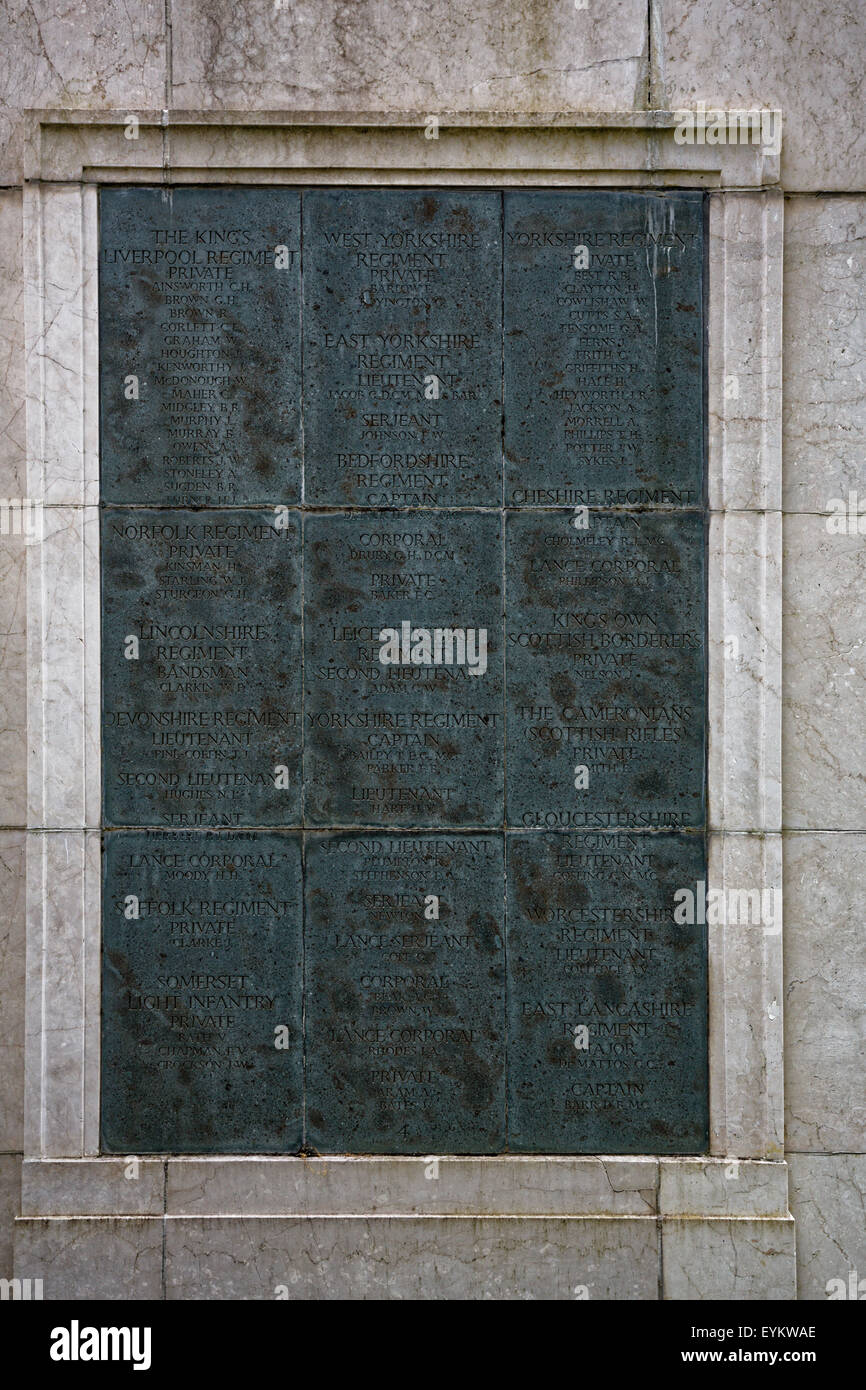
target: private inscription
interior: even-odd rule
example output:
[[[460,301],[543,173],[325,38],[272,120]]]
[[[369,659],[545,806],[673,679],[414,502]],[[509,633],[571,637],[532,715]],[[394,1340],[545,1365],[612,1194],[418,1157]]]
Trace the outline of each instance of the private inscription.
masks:
[[[306,846],[307,1123],[309,1144],[322,1152],[495,1153],[505,1145],[503,850],[500,836],[440,835],[308,835]]]
[[[500,505],[501,496],[501,267],[500,194],[475,191],[317,190],[304,194],[304,285],[306,496],[313,505],[406,506]]]
[[[508,726],[508,824],[547,829],[666,829],[703,826],[705,811],[705,630],[704,519],[700,513],[592,512],[584,518],[562,510],[541,511],[509,511],[506,523],[508,601],[506,647]]]
[[[100,357],[103,499],[109,502],[190,505],[292,504],[300,501],[300,198],[292,189],[108,188],[101,191],[100,312]]]
[[[103,715],[105,824],[109,825],[222,826],[299,824],[301,804],[300,633],[299,517],[285,508],[185,512],[119,507],[103,511]]]
[[[257,832],[118,831],[105,834],[103,882],[102,1089],[102,1147],[109,1152],[277,1152],[298,1150],[302,1137],[302,906],[300,837],[292,834]]]
[[[497,1154],[705,1153],[708,1133],[706,866],[705,198],[701,192],[264,187],[104,189],[100,195],[103,952],[102,1148],[111,1153]]]
[[[503,789],[501,591],[501,521],[497,513],[419,512],[307,515],[305,519],[305,712],[304,723],[306,822],[312,825],[501,825]]]
[[[704,425],[703,390],[703,199],[701,193],[676,194],[515,192],[505,194],[504,261],[505,289],[505,505],[700,506],[703,490]]]

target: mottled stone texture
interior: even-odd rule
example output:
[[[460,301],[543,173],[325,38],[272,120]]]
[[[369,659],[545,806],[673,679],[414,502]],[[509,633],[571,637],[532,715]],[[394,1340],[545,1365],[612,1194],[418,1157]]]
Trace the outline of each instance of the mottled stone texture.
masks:
[[[23,535],[1,534],[0,539],[0,825],[21,825],[26,817],[26,642],[25,583],[27,540]],[[0,499],[18,499],[26,496],[24,375],[25,307],[22,256],[22,194],[16,190],[0,191],[0,403]]]
[[[703,199],[702,194],[626,195],[613,199],[603,193],[507,192],[505,198],[504,255],[505,276],[505,500],[511,505],[700,506],[703,499],[704,433]]]
[[[725,3],[721,0],[653,0],[630,0],[603,6],[487,5],[466,14],[444,0],[427,9],[389,3],[231,6],[224,0],[173,0],[173,81],[168,81],[163,0],[93,0],[75,7],[7,0],[0,22],[0,184],[21,182],[25,107],[56,106],[77,110],[161,108],[415,109],[423,149],[423,114],[453,108],[502,111],[628,109],[708,103],[779,105],[784,117],[782,180],[791,197],[786,208],[785,323],[785,510],[815,514],[864,484],[862,244],[864,9],[852,0]],[[786,838],[786,984],[788,1123],[791,1153],[791,1202],[798,1221],[799,1296],[825,1299],[828,1281],[866,1275],[863,1229],[862,1082],[857,1021],[864,972],[857,939],[857,861],[866,824],[858,762],[863,710],[861,537],[828,537],[823,516],[806,515],[787,522],[785,648],[785,824],[816,829]],[[9,932],[3,947],[3,1146],[20,1149],[23,937],[21,928],[24,803],[24,547],[2,537],[0,776],[3,808],[3,895]],[[162,1221],[30,1221],[21,1228],[19,1274],[46,1278],[46,1296],[148,1297],[161,1292]],[[791,1289],[765,1262],[780,1230],[771,1222],[730,1231],[704,1223],[673,1237],[664,1250],[668,1296],[711,1294],[739,1266],[738,1295]],[[20,197],[0,193],[0,271],[5,287],[0,323],[0,429],[5,497],[25,494]],[[78,426],[64,406],[68,364],[55,350],[78,311],[75,257],[55,225],[47,225],[45,329],[53,425],[52,459],[62,473],[65,427],[74,461]],[[466,1286],[450,1275],[482,1251],[484,1271],[491,1269],[489,1234],[474,1223],[452,1266],[426,1227],[406,1243],[405,1277],[392,1275],[396,1246],[386,1260],[368,1232],[348,1231],[342,1256],[332,1235],[326,1271],[342,1289],[364,1238],[372,1263],[388,1270],[382,1288],[436,1292],[428,1264],[420,1285],[413,1266],[437,1248],[443,1291]],[[212,1267],[208,1233],[177,1229],[176,1288],[190,1295],[240,1286],[230,1255]],[[81,991],[76,945],[62,929],[81,887],[67,889],[63,873],[81,837],[54,834],[46,864],[57,906],[50,923],[62,944],[57,969],[74,959],[70,998]],[[595,1287],[616,1298],[651,1285],[659,1250],[640,1246],[636,1276],[606,1275]],[[506,1237],[510,1274],[483,1273],[485,1292],[526,1288],[513,1263],[531,1266],[536,1230],[527,1244]],[[325,1233],[319,1227],[280,1245],[279,1271],[318,1255]],[[81,606],[78,582],[61,595],[47,662],[56,661],[68,603]],[[56,825],[83,822],[62,790],[64,766],[45,782],[60,805]],[[68,1142],[62,1092],[56,1091],[47,1121],[48,1143]],[[247,1243],[221,1232],[252,1269],[263,1243],[257,1230]],[[540,1290],[555,1283],[557,1236],[544,1249]],[[4,1188],[15,1202],[17,1161],[13,1152],[0,1163]],[[734,343],[724,370],[739,375],[744,418],[751,407]],[[51,1045],[72,1047],[81,1030],[65,1018]],[[564,1268],[576,1243],[572,1226],[565,1232]],[[51,529],[53,538],[73,533],[68,516]],[[761,489],[744,476],[742,496],[758,498]],[[71,757],[78,758],[77,730],[70,728]],[[636,1257],[626,1239],[624,1264]]]
[[[673,923],[674,894],[705,879],[706,530],[703,503],[703,195],[563,194],[334,189],[272,195],[242,190],[146,190],[105,195],[101,236],[103,825],[179,827],[178,836],[105,834],[103,1144],[155,1152],[295,1152],[303,1141],[321,1153],[701,1152],[708,1142],[705,931]],[[547,337],[522,341],[549,275],[570,304],[577,275],[597,316],[609,307],[617,367],[645,405],[627,436],[592,428],[599,485],[591,517],[547,507],[545,458]],[[264,366],[265,395],[284,377],[286,418],[301,423],[310,486],[300,510],[211,505],[243,494],[243,462],[216,453],[206,509],[117,504],[189,493],[197,459],[160,458],[173,412],[208,415],[209,387],[177,405],[174,374],[197,373],[199,346],[207,369],[231,374],[216,403],[239,408],[234,450],[261,419],[243,404],[247,375]],[[329,510],[323,504],[357,500],[350,459],[414,430],[413,446],[448,450],[454,482],[422,508]],[[256,856],[275,847],[264,826],[369,827],[361,837],[305,835],[303,916],[281,862],[270,886]],[[298,1012],[300,935],[305,963],[303,1037],[286,1040],[293,1057],[264,1062],[260,1015]],[[545,323],[565,383],[599,382],[580,349],[582,329]],[[303,262],[275,302],[260,245],[263,233],[303,245]],[[185,827],[233,827],[217,844],[247,846],[257,875],[229,874]],[[502,438],[530,489],[520,509],[502,509]],[[249,283],[210,279],[240,253],[247,206],[255,234]],[[505,824],[526,826],[505,894]],[[303,296],[303,359],[281,366]],[[144,1097],[133,1122],[126,1115],[140,1066]],[[246,334],[255,339],[251,363],[237,369]],[[119,391],[131,364],[141,397]],[[303,1059],[303,1119],[293,1123]],[[586,839],[527,832],[592,830]],[[599,843],[599,829],[638,832]],[[513,966],[506,1023],[506,954]],[[586,404],[591,422],[608,406]]]
[[[319,1152],[452,1153],[495,1153],[505,1147],[505,966],[503,849],[501,837],[423,836],[306,837],[305,1031],[307,1131],[309,1144]]]
[[[25,437],[24,382],[24,334],[25,304],[22,256],[22,194],[12,189],[0,192],[0,288],[2,292],[2,308],[0,312],[0,476],[4,496],[22,495],[24,491]]]
[[[14,1218],[20,1213],[20,1179],[24,1129],[24,1030],[26,874],[26,833],[23,828],[0,829],[0,1279],[13,1277]],[[0,544],[0,827],[23,827],[26,820],[26,566],[28,539],[9,533],[10,512],[5,512]],[[22,194],[16,190],[0,191],[0,497],[11,500],[25,495],[24,365],[25,307],[22,255]],[[5,118],[0,114],[0,145],[6,134]],[[3,51],[0,71],[9,59]]]
[[[859,913],[866,883],[866,833],[809,833],[786,835],[784,852],[785,950],[786,1147],[792,1152],[846,1154],[866,1152],[866,1076],[862,1062],[863,1036],[863,989],[866,978],[866,942]]]
[[[501,499],[502,314],[500,192],[313,190],[304,196],[304,496],[309,505],[498,506]]]
[[[806,0],[790,0],[782,7],[773,0],[749,0],[733,6],[724,0],[652,0],[652,55],[651,76],[652,106],[693,109],[700,100],[710,106],[782,109],[782,182],[788,191],[862,191],[866,153],[866,126],[863,121],[866,12],[858,0],[828,0],[817,6]]]
[[[790,1155],[790,1203],[797,1227],[797,1265],[798,1297],[805,1300],[862,1301],[866,1298],[866,1218],[864,1214],[864,1192],[866,1188],[866,1154],[795,1154]]]
[[[854,508],[866,510],[866,269],[862,249],[866,232],[866,197],[826,198],[796,197],[787,199],[785,213],[784,298],[784,460],[783,507],[790,512],[834,513],[842,502],[847,510],[851,490],[859,496]]]
[[[591,523],[581,530],[568,510],[509,512],[506,521],[507,806],[509,825],[551,829],[665,829],[702,827],[706,816],[705,729],[706,522],[700,513],[664,514],[593,511]]]
[[[21,181],[24,132],[23,112],[32,108],[111,109],[157,109],[165,104],[165,8],[163,0],[136,0],[132,6],[123,0],[88,0],[88,4],[52,4],[45,0],[5,0],[0,26],[0,184]]]
[[[12,1277],[14,1260],[14,1220],[19,1215],[21,1207],[20,1198],[22,1161],[19,1154],[0,1154],[0,1279]]]
[[[15,1248],[15,1277],[43,1280],[42,1295],[45,1301],[72,1301],[81,1297],[82,1287],[90,1298],[122,1302],[160,1299],[163,1291],[163,1221],[156,1218],[126,1217],[91,1220],[73,1217],[66,1219],[35,1218],[21,1220],[17,1226]]]
[[[0,1152],[21,1152],[23,1135],[25,928],[25,849],[26,833],[22,830],[0,831],[0,978],[2,985],[0,992]]]
[[[300,747],[300,518],[289,511],[277,521],[271,509],[185,511],[111,507],[102,512],[103,588],[102,672],[103,676],[104,820],[105,825],[229,826],[298,824],[301,804]]]
[[[789,1301],[797,1297],[794,1260],[795,1230],[791,1217],[754,1219],[677,1219],[664,1222],[662,1229],[663,1298],[676,1300],[765,1301]]]
[[[864,830],[866,822],[860,752],[866,743],[866,650],[863,637],[862,598],[866,585],[866,547],[860,534],[837,534],[828,530],[829,516],[789,514],[784,517],[783,646],[785,657],[782,724],[783,752],[783,823],[786,828]]]
[[[255,0],[239,9],[221,1],[175,0],[172,10],[174,42],[173,90],[178,106],[239,109],[421,110],[620,110],[642,105],[646,84],[646,10],[642,0],[611,0],[600,19],[594,9],[507,0],[503,5],[462,8],[441,0],[419,10],[393,0],[371,0],[347,7],[335,0],[297,6]]]
[[[706,1151],[708,1137],[705,927],[674,922],[674,893],[707,877],[703,838],[698,835],[515,834],[508,835],[509,1141],[513,1149],[540,1152],[680,1153]]]
[[[307,825],[463,826],[503,824],[502,643],[502,519],[496,512],[419,511],[311,514],[304,517],[305,767],[305,812]],[[449,629],[465,633],[464,646],[436,649],[433,633]],[[410,662],[415,632],[428,634],[426,660]],[[390,631],[398,645],[380,660]]]
[[[446,1299],[453,1300],[656,1299],[658,1286],[657,1224],[650,1218],[610,1219],[539,1217],[410,1218],[398,1221],[348,1216],[341,1221],[285,1218],[267,1220],[170,1218],[166,1223],[166,1298],[172,1300],[193,1298],[278,1300],[343,1299]]]

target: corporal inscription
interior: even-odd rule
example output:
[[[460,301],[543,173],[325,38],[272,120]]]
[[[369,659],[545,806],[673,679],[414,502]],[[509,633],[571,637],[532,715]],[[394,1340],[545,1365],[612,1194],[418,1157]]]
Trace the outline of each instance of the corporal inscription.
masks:
[[[304,194],[304,276],[306,496],[312,504],[379,506],[499,505],[501,498],[501,195],[482,192],[317,190]]]
[[[301,803],[301,684],[299,519],[295,512],[251,509],[191,512],[114,508],[103,511],[103,715],[105,823],[109,825],[226,826],[299,824]]]
[[[102,424],[102,496],[107,501],[176,505],[236,505],[265,502],[291,503],[300,501],[300,198],[289,189],[109,188],[101,191],[100,327]]]
[[[333,514],[305,518],[305,780],[308,825],[494,825],[502,823],[502,755],[501,521],[495,513],[420,512]]]
[[[508,834],[509,1146],[521,1152],[677,1153],[705,1151],[708,1140],[706,955],[704,929],[674,924],[675,891],[706,878],[702,835],[626,834]]]
[[[301,855],[299,837],[291,834],[172,832],[108,832],[104,848],[103,941],[102,1144],[107,1152],[273,1152],[298,1150],[302,1135],[301,953],[302,949]]]
[[[508,513],[506,528],[507,564],[508,824],[551,829],[672,828],[704,824],[705,668],[704,520],[700,514],[596,513],[582,519],[564,511]]]
[[[701,194],[573,193],[510,192],[505,195],[505,500],[510,505],[701,505],[704,451],[702,274],[703,270],[703,200]]]
[[[494,1153],[505,1145],[503,858],[501,837],[433,835],[308,836],[306,850],[307,941],[306,951],[307,1087],[308,1142],[321,1152]]]

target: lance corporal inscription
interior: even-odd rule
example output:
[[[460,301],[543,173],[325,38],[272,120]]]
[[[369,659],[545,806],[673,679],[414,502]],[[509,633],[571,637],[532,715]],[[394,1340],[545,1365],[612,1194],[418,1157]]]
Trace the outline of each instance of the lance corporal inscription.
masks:
[[[106,189],[101,198],[100,307],[102,422],[104,950],[103,1143],[110,1152],[537,1153],[702,1153],[708,1140],[705,928],[674,922],[674,894],[706,891],[706,516],[704,494],[704,195],[695,193],[317,188]]]
[[[103,899],[103,972],[102,1121],[103,1147],[112,1152],[265,1152],[297,1150],[302,1136],[301,954],[302,908],[300,836],[280,833],[118,832],[105,835]]]
[[[503,846],[499,836],[308,835],[306,839],[307,944],[306,953],[307,1045],[307,1115],[309,1143],[325,1152],[497,1152],[504,1145],[505,1117]]]

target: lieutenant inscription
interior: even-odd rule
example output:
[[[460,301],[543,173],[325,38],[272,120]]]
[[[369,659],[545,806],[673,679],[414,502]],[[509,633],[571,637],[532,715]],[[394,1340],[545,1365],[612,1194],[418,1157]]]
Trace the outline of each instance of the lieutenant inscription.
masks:
[[[502,745],[501,520],[497,513],[416,512],[332,514],[305,518],[305,780],[308,825],[502,825]]]
[[[297,824],[300,818],[301,786],[299,518],[296,513],[252,509],[184,512],[138,508],[111,508],[103,512],[103,715],[105,824],[110,825],[222,826]]]
[[[346,191],[317,190],[304,195],[304,283],[306,498],[312,504],[384,506],[499,505],[501,485],[501,266],[500,195],[482,192]]]
[[[662,829],[704,824],[704,623],[704,519],[699,513],[605,512],[582,517],[561,510],[525,511],[507,515],[508,816],[510,825],[541,828]]]

